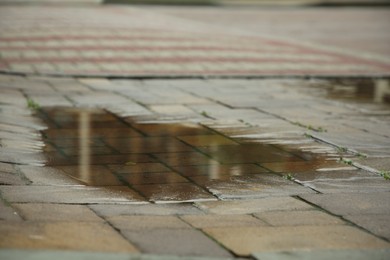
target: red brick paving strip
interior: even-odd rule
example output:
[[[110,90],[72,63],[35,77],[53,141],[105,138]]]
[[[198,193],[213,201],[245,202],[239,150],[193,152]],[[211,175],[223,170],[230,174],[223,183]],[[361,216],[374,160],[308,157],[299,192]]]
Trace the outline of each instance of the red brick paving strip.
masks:
[[[152,16],[147,11],[128,8],[123,9],[111,7],[89,8],[23,7],[14,8],[7,7],[0,10],[0,55],[0,71],[32,74],[120,76],[256,76],[291,75],[295,76],[318,75],[348,75],[352,76],[363,75],[390,75],[390,64],[376,60],[354,56],[289,42],[261,37],[244,37],[222,32],[217,33],[187,21],[177,24],[177,18],[166,16]]]

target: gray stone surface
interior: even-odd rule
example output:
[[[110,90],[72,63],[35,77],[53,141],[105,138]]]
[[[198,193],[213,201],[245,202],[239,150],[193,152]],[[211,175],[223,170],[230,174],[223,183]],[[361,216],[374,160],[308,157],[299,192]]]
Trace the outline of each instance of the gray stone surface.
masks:
[[[191,203],[179,203],[177,204],[154,204],[132,205],[128,205],[124,207],[120,205],[90,205],[89,207],[97,213],[98,215],[106,217],[124,215],[186,215],[205,214]]]
[[[329,211],[334,214],[341,215],[349,215],[372,214],[390,214],[390,192],[381,192],[379,193],[354,193],[332,194],[313,194],[301,195],[300,197]]]
[[[369,214],[365,215],[350,215],[344,216],[344,218],[370,231],[374,234],[381,237],[385,238],[390,241],[390,214]]]
[[[3,260],[18,260],[22,259],[29,260],[52,260],[50,259],[65,260],[71,259],[84,260],[223,260],[228,258],[202,257],[190,257],[188,256],[184,257],[169,255],[161,255],[139,254],[113,253],[92,252],[66,251],[52,250],[48,251],[44,250],[30,250],[0,249],[0,258]]]
[[[376,260],[387,260],[390,254],[390,249],[378,249],[372,250],[363,249],[359,250],[357,249],[353,250],[343,249],[337,249],[335,250],[324,250],[302,251],[294,251],[276,252],[272,252],[254,253],[253,256],[258,260],[308,260],[313,259],[320,260],[343,259],[365,260],[369,259]]]
[[[291,197],[273,197],[271,198],[267,198],[252,200],[239,200],[225,201],[205,202],[201,202],[195,203],[198,207],[208,213],[219,214],[248,214],[260,212],[271,211],[277,211],[284,210],[288,211],[295,210],[307,210],[313,207],[308,204]]]
[[[198,230],[190,229],[152,229],[148,230],[140,230],[136,231],[132,230],[122,230],[122,234],[141,250],[143,252],[153,254],[187,256],[197,256],[220,257],[231,257],[230,253],[224,249],[217,243]]]
[[[79,186],[20,186],[17,190],[13,187],[4,186],[0,186],[0,191],[6,199],[10,202],[28,203],[32,202],[41,203],[67,203],[72,204],[77,203],[81,204],[92,203],[139,203],[144,201],[138,194],[126,187],[110,187],[110,189],[93,187]]]

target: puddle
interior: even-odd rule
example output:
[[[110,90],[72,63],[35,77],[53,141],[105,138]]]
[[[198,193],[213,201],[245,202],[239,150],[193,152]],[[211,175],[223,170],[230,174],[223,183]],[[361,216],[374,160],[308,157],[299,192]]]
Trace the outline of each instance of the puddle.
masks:
[[[334,80],[329,80],[324,84],[320,83],[318,87],[325,89],[326,93],[325,95],[327,98],[339,100],[347,100],[352,102],[365,103],[373,103],[390,105],[390,80],[386,79],[332,79]]]
[[[241,139],[231,139],[205,126],[197,124],[147,124],[137,123],[128,119],[124,120],[101,109],[45,108],[38,113],[40,118],[48,125],[48,129],[43,131],[47,161],[47,165],[60,170],[75,179],[87,185],[95,186],[112,187],[125,186],[141,195],[147,200],[158,202],[204,200],[215,199],[215,195],[227,190],[234,190],[234,183],[253,182],[259,176],[274,176],[260,185],[262,191],[251,185],[253,192],[261,192],[270,188],[289,186],[291,182],[282,178],[283,173],[299,171],[309,172],[329,165],[333,166],[337,163],[329,160],[326,156],[310,156],[298,150],[286,149],[282,146],[257,143],[246,143]],[[218,185],[222,185],[223,189],[218,190]]]

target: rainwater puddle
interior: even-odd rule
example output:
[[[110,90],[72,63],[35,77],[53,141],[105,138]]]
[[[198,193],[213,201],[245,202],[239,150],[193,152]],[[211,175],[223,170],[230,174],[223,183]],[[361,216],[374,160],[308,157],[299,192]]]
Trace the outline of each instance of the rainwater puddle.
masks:
[[[329,80],[324,84],[320,83],[318,86],[326,90],[326,98],[338,100],[347,100],[352,102],[363,103],[372,103],[390,105],[390,79],[332,79],[334,80]]]
[[[261,197],[271,193],[301,192],[299,189],[307,189],[282,177],[285,173],[296,172],[313,172],[318,168],[341,166],[323,155],[306,153],[276,145],[246,142],[241,139],[232,139],[205,126],[198,124],[147,124],[137,123],[129,119],[125,120],[103,110],[97,109],[65,108],[45,108],[39,111],[39,117],[48,125],[48,129],[43,131],[47,161],[47,165],[57,169],[86,185],[104,187],[113,189],[126,188],[132,193],[136,192],[148,201],[163,202],[210,200],[221,198]]]

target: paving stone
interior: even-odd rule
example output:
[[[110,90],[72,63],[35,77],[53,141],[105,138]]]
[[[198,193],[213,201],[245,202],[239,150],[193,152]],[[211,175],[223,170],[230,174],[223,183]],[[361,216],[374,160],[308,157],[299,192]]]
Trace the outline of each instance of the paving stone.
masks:
[[[30,184],[30,181],[25,178],[19,174],[17,173],[4,172],[0,171],[0,185],[23,185]]]
[[[31,166],[17,166],[18,169],[31,181],[33,185],[45,185],[60,186],[77,185],[81,185],[81,182],[77,181],[74,179],[69,177],[62,171],[58,169],[51,167]]]
[[[390,156],[388,156],[384,158],[364,158],[354,159],[353,161],[365,166],[368,166],[372,168],[376,169],[380,171],[390,171]]]
[[[333,225],[331,226],[309,226],[287,227],[246,227],[224,228],[209,228],[203,229],[207,234],[232,251],[236,254],[242,256],[247,256],[256,252],[271,251],[302,250],[333,249],[338,249],[351,248],[355,249],[370,248],[390,248],[390,244],[358,229],[350,226],[342,226]]]
[[[356,193],[360,192],[364,193],[375,192],[373,193],[382,192],[390,192],[390,182],[383,179],[383,177],[371,177],[373,176],[365,178],[358,178],[358,177],[346,179],[326,180],[320,180],[309,182],[302,182],[304,185],[322,193],[337,193],[344,192],[342,193],[351,192]]]
[[[190,203],[176,203],[174,204],[155,204],[133,205],[126,205],[126,207],[119,205],[90,205],[89,207],[97,213],[98,215],[106,217],[116,216],[123,215],[189,215],[202,214],[204,213]]]
[[[158,203],[186,202],[198,201],[202,201],[217,200],[214,196],[198,186],[194,184],[190,183],[175,183],[171,184],[161,184],[139,185],[135,185],[131,187],[143,195],[151,201]]]
[[[162,229],[178,229],[189,228],[191,227],[176,216],[113,216],[107,218],[107,221],[117,228],[121,230],[143,230],[147,233],[149,230]]]
[[[350,215],[342,216],[346,219],[368,230],[374,234],[378,236],[386,238],[388,240],[390,240],[390,215],[388,214],[369,214],[365,215]]]
[[[250,215],[193,215],[186,215],[179,217],[191,225],[196,228],[201,228],[224,227],[233,227],[262,226],[267,225],[266,223],[258,219],[257,219]]]
[[[187,256],[227,257],[231,257],[231,254],[200,231],[192,229],[151,229],[146,232],[144,231],[133,231],[123,230],[122,233],[126,238],[144,253],[166,255]]]
[[[273,226],[309,226],[332,225],[341,225],[345,222],[338,218],[317,210],[310,210],[306,211],[278,211],[257,213],[253,215],[267,223]]]
[[[377,193],[343,193],[337,194],[309,194],[301,195],[300,197],[329,211],[334,214],[341,215],[349,215],[372,214],[390,214],[390,192],[379,192]]]
[[[22,218],[18,212],[13,208],[5,202],[0,198],[0,221],[18,221],[22,220]]]
[[[310,205],[294,198],[290,197],[270,197],[272,198],[267,198],[252,200],[241,200],[223,201],[197,202],[196,205],[201,209],[207,212],[215,214],[250,214],[259,212],[274,211],[287,210],[285,211],[300,210],[304,210],[313,209]]]
[[[69,221],[74,222],[74,221],[85,222],[103,222],[104,220],[100,218],[92,211],[86,206],[80,205],[72,205],[58,204],[48,203],[44,204],[40,203],[25,203],[21,204],[15,203],[11,205],[16,208],[22,217],[27,220],[34,221],[60,221],[65,222]]]
[[[340,259],[345,259],[364,260],[368,259],[377,260],[382,260],[387,259],[390,254],[390,249],[340,249],[335,249],[331,250],[322,250],[300,251],[272,252],[256,253],[252,255],[258,260],[292,260],[299,259],[304,260],[315,259],[319,260]]]
[[[14,187],[0,186],[0,190],[5,198],[10,202],[29,203],[59,203],[72,204],[77,203],[81,204],[90,203],[139,203],[144,202],[144,199],[139,195],[127,187],[121,186],[106,188],[79,186],[46,186],[40,185],[33,186],[19,186],[17,190]]]
[[[181,105],[152,105],[148,107],[150,108],[150,110],[154,111],[161,114],[174,115],[184,115],[199,116],[194,111],[185,106]]]
[[[36,260],[47,260],[54,259],[61,260],[75,259],[92,260],[185,260],[223,260],[228,258],[202,257],[190,257],[188,256],[184,257],[169,255],[164,256],[162,255],[140,254],[136,253],[129,254],[127,253],[116,253],[94,252],[67,251],[51,250],[48,251],[42,250],[1,249],[0,252],[0,258],[4,260],[17,260],[21,259]]]
[[[220,145],[238,145],[238,143],[228,138],[221,135],[197,135],[195,136],[178,136],[179,139],[191,145],[196,147],[199,146],[210,146],[214,147]]]
[[[284,179],[280,176],[265,173],[263,174],[257,174],[241,176],[234,176],[225,181],[223,180],[215,180],[207,181],[203,185],[213,194],[222,200],[231,199],[253,199],[274,196],[288,196],[309,193],[314,193],[314,191],[289,180]]]
[[[0,248],[7,248],[36,249],[63,249],[85,251],[112,252],[139,252],[132,244],[127,241],[113,229],[109,225],[101,223],[83,222],[32,222],[28,221],[24,222],[5,222],[0,223],[0,230],[3,235],[0,239]]]

